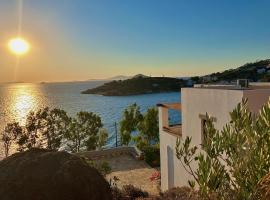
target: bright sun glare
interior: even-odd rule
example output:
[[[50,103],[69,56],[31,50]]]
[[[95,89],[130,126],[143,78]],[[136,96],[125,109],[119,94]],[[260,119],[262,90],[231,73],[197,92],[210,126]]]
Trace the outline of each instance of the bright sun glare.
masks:
[[[11,39],[8,43],[8,46],[11,52],[17,55],[21,55],[25,54],[29,51],[30,47],[29,43],[27,41],[22,38],[15,38]]]

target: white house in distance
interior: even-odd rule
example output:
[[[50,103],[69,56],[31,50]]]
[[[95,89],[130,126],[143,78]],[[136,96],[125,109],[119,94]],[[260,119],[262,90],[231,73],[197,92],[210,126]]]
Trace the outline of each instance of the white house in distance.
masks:
[[[161,163],[161,186],[162,192],[173,187],[188,185],[188,180],[192,180],[192,178],[185,170],[176,156],[175,147],[177,138],[184,138],[187,136],[192,136],[192,145],[200,145],[202,140],[203,128],[207,112],[212,118],[213,116],[215,127],[220,130],[225,124],[229,122],[230,118],[229,114],[243,98],[247,98],[249,108],[253,113],[257,113],[264,104],[269,100],[270,94],[270,83],[249,83],[244,80],[240,80],[237,85],[196,85],[192,88],[181,88],[181,99],[176,103],[166,103],[158,104],[159,112],[160,147]],[[168,109],[173,109],[181,112],[182,120],[182,124],[170,125],[169,122],[169,116]]]

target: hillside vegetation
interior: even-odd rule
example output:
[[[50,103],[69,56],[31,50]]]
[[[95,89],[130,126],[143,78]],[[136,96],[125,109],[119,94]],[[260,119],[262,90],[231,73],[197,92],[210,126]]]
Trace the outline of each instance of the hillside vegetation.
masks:
[[[235,69],[231,69],[221,72],[213,73],[209,75],[211,78],[210,82],[216,82],[225,81],[229,82],[234,81],[237,79],[248,79],[255,82],[260,81],[270,81],[270,59],[265,59],[267,60],[263,60],[257,61],[253,63],[248,63],[242,66]]]
[[[106,96],[123,96],[134,95],[145,94],[154,93],[167,92],[180,91],[181,87],[185,86],[185,81],[181,79],[165,77],[152,77],[140,76],[136,76],[132,78],[127,80],[122,80],[114,81],[110,82],[98,87],[81,92],[84,94],[98,94]]]
[[[124,80],[115,80],[104,84],[104,85],[91,89],[82,92],[82,94],[97,94],[107,96],[124,96],[144,94],[154,93],[169,92],[179,91],[183,87],[189,87],[194,84],[207,83],[230,83],[234,82],[238,79],[248,79],[252,82],[262,81],[265,82],[270,82],[270,59],[265,60],[261,60],[253,63],[248,63],[242,66],[235,69],[231,69],[203,76],[196,76],[188,78],[181,78],[159,77],[150,77],[139,74],[130,79]]]

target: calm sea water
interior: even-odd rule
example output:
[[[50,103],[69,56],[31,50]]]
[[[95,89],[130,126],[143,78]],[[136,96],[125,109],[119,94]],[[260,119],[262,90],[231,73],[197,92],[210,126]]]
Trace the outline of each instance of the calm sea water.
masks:
[[[66,110],[69,115],[73,116],[80,111],[89,111],[98,114],[102,119],[105,128],[109,131],[109,135],[110,135],[107,147],[114,146],[115,142],[115,133],[114,122],[118,123],[121,118],[122,112],[127,106],[133,103],[137,103],[143,112],[149,108],[161,102],[178,102],[180,99],[180,92],[142,95],[123,97],[108,97],[97,95],[92,95],[80,94],[80,92],[86,89],[95,87],[104,83],[101,81],[93,81],[89,82],[61,83],[34,84],[30,83],[6,84],[0,84],[0,130],[2,131],[6,123],[14,121],[17,121],[24,125],[26,117],[29,111],[36,111],[36,110],[47,106],[51,108],[60,108]],[[177,112],[171,114],[171,121],[176,121],[181,118]]]

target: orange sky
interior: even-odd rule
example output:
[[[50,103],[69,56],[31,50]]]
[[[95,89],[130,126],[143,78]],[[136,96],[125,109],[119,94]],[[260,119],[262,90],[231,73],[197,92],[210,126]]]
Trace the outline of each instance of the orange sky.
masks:
[[[118,75],[132,75],[140,73],[155,76],[185,76],[200,75],[223,70],[257,60],[267,58],[270,49],[268,29],[263,32],[251,34],[248,29],[258,29],[265,23],[258,23],[263,19],[267,20],[267,16],[253,14],[237,21],[231,19],[240,13],[238,8],[229,12],[228,16],[219,18],[218,13],[210,14],[202,9],[190,3],[180,1],[175,4],[168,4],[156,3],[153,12],[149,12],[153,4],[142,2],[126,4],[118,0],[113,4],[96,1],[86,1],[56,0],[23,0],[22,36],[30,42],[32,51],[21,57],[19,67],[15,70],[16,56],[8,51],[7,44],[10,38],[16,37],[18,28],[18,0],[2,0],[0,4],[0,82],[21,81],[27,82],[83,80],[112,77]],[[251,9],[256,11],[255,5],[246,5],[247,10]],[[223,8],[211,3],[218,11],[223,12]],[[190,14],[190,9],[197,11],[195,16]],[[267,6],[261,5],[256,9],[260,10]],[[176,11],[183,8],[187,8],[180,13]]]

